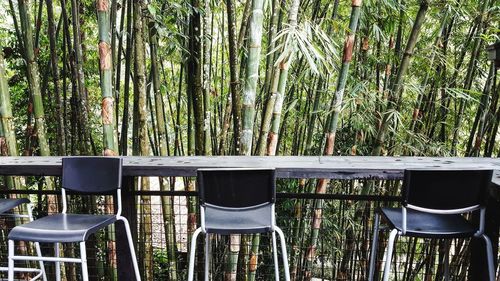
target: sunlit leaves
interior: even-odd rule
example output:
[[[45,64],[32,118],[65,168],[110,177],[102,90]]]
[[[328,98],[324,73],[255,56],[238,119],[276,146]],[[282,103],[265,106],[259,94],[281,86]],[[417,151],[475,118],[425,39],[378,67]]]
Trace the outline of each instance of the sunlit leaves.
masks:
[[[319,65],[324,65],[327,69],[331,69],[334,60],[339,58],[336,50],[336,46],[318,25],[307,21],[297,26],[285,25],[283,29],[278,33],[275,39],[276,42],[282,42],[270,53],[280,50],[282,50],[275,62],[275,67],[286,61],[297,52],[305,58],[310,68],[313,73],[318,73]]]

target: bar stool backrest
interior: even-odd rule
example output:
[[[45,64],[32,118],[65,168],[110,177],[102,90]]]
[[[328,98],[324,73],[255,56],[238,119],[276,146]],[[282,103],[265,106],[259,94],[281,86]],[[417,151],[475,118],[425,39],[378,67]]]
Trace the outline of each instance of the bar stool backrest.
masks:
[[[492,177],[492,170],[418,170],[405,170],[403,185],[403,205],[410,208],[414,207],[437,210],[457,210],[457,212],[468,211],[467,209],[477,209],[484,204],[485,196]]]
[[[200,202],[202,205],[206,203],[212,205],[229,208],[241,208],[260,205],[266,203],[274,203],[276,198],[275,171],[274,169],[198,169],[197,177]]]
[[[98,194],[110,194],[121,188],[122,168],[122,159],[115,157],[64,157],[62,160],[63,165],[62,182],[62,187],[65,189],[74,191],[79,193]]]

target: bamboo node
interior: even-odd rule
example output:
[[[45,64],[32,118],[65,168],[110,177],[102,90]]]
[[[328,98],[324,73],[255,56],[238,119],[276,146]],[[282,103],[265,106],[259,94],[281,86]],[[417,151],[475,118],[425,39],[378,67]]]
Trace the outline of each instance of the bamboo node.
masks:
[[[105,149],[103,152],[103,156],[116,156],[118,155],[114,150],[107,148],[109,149]]]
[[[113,98],[109,97],[105,97],[102,101],[102,121],[104,125],[109,125],[113,124],[113,105],[114,103]]]
[[[257,255],[253,253],[251,256],[249,263],[249,271],[251,272],[255,272],[257,269]]]
[[[352,7],[360,7],[362,4],[362,0],[353,0],[352,3]]]
[[[112,62],[111,49],[110,45],[106,42],[101,41],[99,44],[99,50],[100,66],[101,70],[110,70],[112,66]]]
[[[315,253],[316,247],[313,245],[314,246],[310,246],[307,250],[306,259],[309,261],[313,261],[315,258]]]
[[[345,41],[344,48],[343,62],[345,63],[347,62],[351,62],[353,53],[353,51],[355,36],[354,34],[349,34],[346,39]]]
[[[335,133],[333,132],[329,132],[331,133],[327,133],[326,140],[325,154],[328,155],[333,155],[334,145],[335,137]]]
[[[101,12],[107,12],[109,8],[109,1],[107,0],[98,0],[97,3],[97,10]]]
[[[0,155],[7,155],[7,145],[5,137],[0,137]]]

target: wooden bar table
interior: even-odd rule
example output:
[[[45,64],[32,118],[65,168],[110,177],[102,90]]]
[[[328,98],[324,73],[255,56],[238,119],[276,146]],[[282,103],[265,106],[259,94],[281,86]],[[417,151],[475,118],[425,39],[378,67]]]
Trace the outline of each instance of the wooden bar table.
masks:
[[[133,194],[134,177],[145,176],[155,177],[160,176],[194,177],[198,168],[276,168],[278,178],[325,178],[341,180],[360,179],[375,179],[398,180],[402,179],[404,170],[409,168],[434,169],[488,169],[495,170],[488,201],[487,216],[487,233],[490,237],[495,248],[494,252],[498,254],[500,215],[500,159],[494,158],[459,158],[437,157],[390,157],[360,156],[276,156],[268,157],[246,156],[202,156],[180,157],[142,157],[128,156],[123,158],[123,190],[124,206],[132,206],[124,209],[124,217],[135,218],[136,208]],[[61,176],[61,157],[0,157],[0,175],[35,176]],[[117,250],[118,276],[120,281],[131,280],[135,279],[130,272],[131,264],[123,229],[117,224]],[[470,281],[476,281],[487,280],[485,266],[487,265],[482,243],[472,242],[472,262],[470,266]],[[133,229],[136,223],[131,221]]]

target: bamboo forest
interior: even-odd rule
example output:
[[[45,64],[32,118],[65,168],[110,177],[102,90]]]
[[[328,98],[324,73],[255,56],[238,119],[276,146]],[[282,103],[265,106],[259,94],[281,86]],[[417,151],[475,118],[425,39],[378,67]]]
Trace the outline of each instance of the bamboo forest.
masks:
[[[0,164],[3,156],[140,156],[157,157],[206,156],[268,156],[271,162],[283,156],[410,157],[495,158],[500,156],[500,85],[499,80],[500,4],[498,0],[107,0],[1,0],[0,11]],[[368,280],[375,209],[382,206],[398,206],[401,181],[392,179],[355,179],[297,178],[277,179],[276,222],[285,233],[290,275],[292,281],[337,280]],[[168,177],[137,177],[132,183],[135,220],[131,221],[142,280],[187,280],[190,243],[194,230],[201,225],[196,178],[182,174]],[[402,236],[396,243],[391,280],[473,280],[469,264],[474,260],[469,239],[420,239]],[[210,271],[211,280],[237,281],[274,280],[271,234],[210,235],[211,262]],[[0,191],[21,190],[33,202],[35,217],[60,212],[63,207],[55,192],[62,185],[58,176],[0,176]],[[113,226],[88,241],[90,280],[119,280],[121,261]],[[108,196],[72,197],[67,210],[85,212],[97,203],[105,205],[97,213],[113,212],[113,198]],[[78,264],[62,263],[60,281],[82,280]],[[198,240],[195,280],[204,280],[203,239]],[[376,267],[379,281],[388,234],[381,231]],[[73,256],[79,247],[62,243],[61,256]],[[449,260],[451,279],[446,278],[444,251],[451,248]],[[0,220],[0,233],[3,240],[13,225]],[[0,265],[7,265],[7,246],[0,244]],[[49,281],[58,269],[48,262],[46,267]],[[54,253],[42,243],[42,253]],[[32,280],[25,274],[16,280]]]

